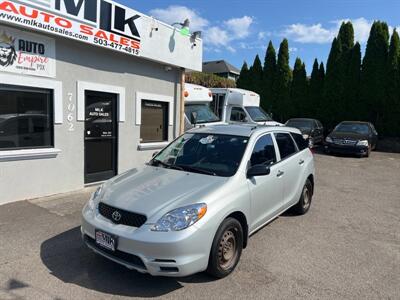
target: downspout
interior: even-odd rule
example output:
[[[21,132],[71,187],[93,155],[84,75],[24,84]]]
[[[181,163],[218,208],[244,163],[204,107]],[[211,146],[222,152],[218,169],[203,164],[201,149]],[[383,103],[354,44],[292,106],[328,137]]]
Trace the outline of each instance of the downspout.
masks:
[[[185,99],[184,95],[185,87],[185,69],[183,68],[181,68],[180,87],[180,114],[179,112],[180,120],[179,133],[180,135],[184,133],[185,128],[185,124],[184,120],[185,116]]]

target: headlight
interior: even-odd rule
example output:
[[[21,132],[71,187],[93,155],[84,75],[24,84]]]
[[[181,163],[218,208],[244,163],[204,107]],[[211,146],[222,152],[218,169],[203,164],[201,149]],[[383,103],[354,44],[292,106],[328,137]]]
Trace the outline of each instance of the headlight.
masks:
[[[357,142],[357,146],[367,146],[368,148],[369,145],[368,140],[361,140]]]
[[[96,190],[91,196],[91,197],[87,205],[88,205],[88,208],[92,211],[94,210],[96,205],[95,200],[97,200],[99,198],[103,191],[103,186],[101,186],[96,189]]]
[[[326,137],[325,141],[328,143],[332,143],[333,142],[332,137],[331,139],[328,135],[328,137]]]
[[[308,134],[304,134],[302,135],[304,139],[308,139],[309,137],[309,135]]]
[[[203,203],[195,204],[179,208],[171,211],[166,214],[153,225],[151,229],[153,231],[161,231],[165,232],[172,231],[179,231],[187,228],[194,224],[204,216],[207,210],[207,205]]]

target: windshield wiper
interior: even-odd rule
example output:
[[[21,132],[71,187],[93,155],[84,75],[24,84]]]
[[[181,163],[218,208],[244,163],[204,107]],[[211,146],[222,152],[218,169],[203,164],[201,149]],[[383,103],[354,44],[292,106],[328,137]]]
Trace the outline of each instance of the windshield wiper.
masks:
[[[153,162],[157,164],[158,165],[162,165],[164,167],[169,169],[184,170],[183,168],[177,165],[175,165],[169,164],[157,159],[153,159]]]
[[[196,167],[185,165],[176,165],[174,166],[179,167],[183,170],[190,171],[203,174],[215,176],[218,175],[215,172],[211,171]]]

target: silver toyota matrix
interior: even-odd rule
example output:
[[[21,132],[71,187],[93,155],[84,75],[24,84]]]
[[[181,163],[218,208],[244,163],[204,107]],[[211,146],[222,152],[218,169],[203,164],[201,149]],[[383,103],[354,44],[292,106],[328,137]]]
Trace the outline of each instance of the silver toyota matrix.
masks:
[[[247,245],[249,236],[273,219],[289,209],[298,214],[304,214],[309,210],[314,189],[314,164],[313,155],[298,129],[286,127],[274,127],[247,125],[217,125],[194,129],[182,135],[153,157],[151,161],[139,169],[133,169],[109,180],[96,190],[83,210],[81,232],[86,245],[99,254],[130,269],[153,275],[174,276],[185,276],[205,270],[213,276],[221,278],[231,273],[239,262],[242,250]]]

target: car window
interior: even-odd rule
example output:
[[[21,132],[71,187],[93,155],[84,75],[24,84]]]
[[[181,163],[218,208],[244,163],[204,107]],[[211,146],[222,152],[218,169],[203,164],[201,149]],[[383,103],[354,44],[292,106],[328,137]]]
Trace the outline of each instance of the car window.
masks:
[[[246,116],[246,114],[242,108],[238,107],[233,107],[231,111],[230,121],[241,122],[245,122]]]
[[[321,122],[317,120],[317,123],[319,128],[323,128],[322,123]]]
[[[374,134],[377,135],[378,135],[378,134],[373,124],[371,123],[370,125]]]
[[[278,145],[279,150],[280,154],[282,160],[291,155],[297,152],[293,139],[291,138],[290,134],[286,133],[275,133],[275,138]]]
[[[258,139],[258,140],[255,145],[251,156],[250,163],[251,161],[251,166],[258,165],[270,165],[276,162],[276,156],[275,149],[272,138],[270,134],[267,134]]]
[[[304,150],[304,149],[308,148],[309,143],[305,140],[301,134],[293,133],[291,133],[292,136],[296,143],[299,150],[300,151]]]

